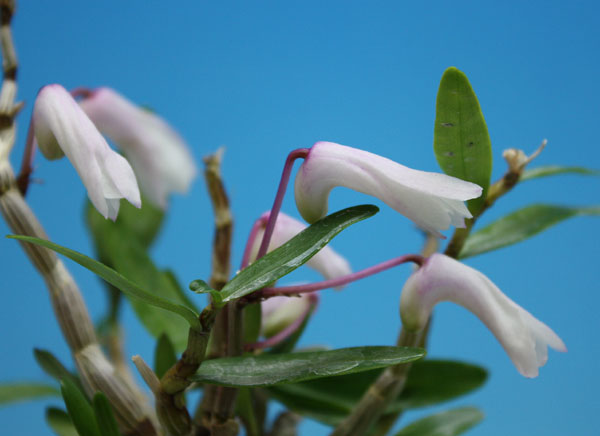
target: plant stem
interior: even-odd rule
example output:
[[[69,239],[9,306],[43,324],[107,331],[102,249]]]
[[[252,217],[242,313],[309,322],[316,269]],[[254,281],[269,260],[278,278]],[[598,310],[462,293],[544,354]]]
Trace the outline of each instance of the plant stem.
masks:
[[[82,378],[85,389],[90,398],[97,391],[102,391],[110,401],[122,431],[129,435],[150,435],[157,434],[154,414],[147,403],[145,397],[136,386],[119,376],[113,365],[106,357],[98,345],[94,328],[81,294],[75,282],[60,259],[50,250],[30,244],[22,243],[21,246],[46,283],[57,320],[72,353]],[[9,155],[15,141],[15,126],[14,119],[21,106],[14,103],[16,92],[17,61],[10,28],[15,2],[11,0],[0,0],[0,45],[2,49],[4,77],[0,91],[0,211],[13,233],[49,239],[41,225],[19,191],[9,159]]]

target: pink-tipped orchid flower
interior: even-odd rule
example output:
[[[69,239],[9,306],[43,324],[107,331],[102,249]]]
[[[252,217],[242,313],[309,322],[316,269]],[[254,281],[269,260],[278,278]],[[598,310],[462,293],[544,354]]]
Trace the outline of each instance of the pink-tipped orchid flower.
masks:
[[[182,138],[161,118],[150,111],[137,106],[110,88],[99,88],[94,90],[80,102],[82,108],[101,132],[113,141],[123,152],[131,164],[139,181],[142,191],[152,203],[164,209],[167,205],[170,192],[186,193],[196,174],[197,170],[188,147]]]
[[[295,195],[297,207],[301,214],[308,222],[313,223],[327,214],[329,193],[335,186],[343,186],[378,198],[411,220],[419,227],[441,238],[440,230],[447,230],[451,225],[464,228],[464,219],[472,217],[463,201],[479,197],[483,191],[478,185],[442,174],[420,171],[409,168],[383,157],[369,152],[329,142],[317,142],[310,150],[298,172],[295,183]]]
[[[546,325],[537,319],[502,293],[499,288],[484,275],[478,271],[442,254],[434,254],[416,271],[409,277],[402,291],[400,309],[403,326],[410,331],[418,331],[424,328],[435,305],[442,301],[451,301],[466,308],[478,317],[491,331],[505,350],[520,373],[526,377],[537,377],[539,368],[546,363],[548,356],[548,346],[558,351],[565,352],[566,348],[562,340]]]
[[[94,206],[105,218],[116,219],[118,213],[121,197],[126,199],[138,209],[141,205],[140,195],[135,175],[127,160],[111,149],[96,127],[71,96],[62,86],[55,84],[43,87],[36,98],[32,119],[34,136],[39,148],[47,159],[57,159],[66,155],[75,168],[87,190],[89,198]]]

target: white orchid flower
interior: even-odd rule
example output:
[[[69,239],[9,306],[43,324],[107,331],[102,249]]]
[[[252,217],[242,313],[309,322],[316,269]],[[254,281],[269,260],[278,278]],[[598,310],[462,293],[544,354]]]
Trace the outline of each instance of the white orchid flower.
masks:
[[[308,315],[312,307],[318,303],[318,293],[311,293],[301,294],[297,297],[282,296],[272,297],[266,300],[261,303],[261,331],[262,335],[268,338],[276,335],[294,323],[301,323]]]
[[[325,246],[306,263],[306,265],[317,271],[326,279],[333,279],[347,275],[352,272],[349,262],[329,246]],[[272,237],[267,251],[269,252],[281,246],[306,228],[304,224],[297,220],[285,214],[280,212],[278,216]],[[258,221],[263,224],[257,230],[252,244],[249,258],[249,262],[253,262],[256,259],[270,212],[265,212]]]
[[[110,88],[98,88],[80,102],[81,107],[102,133],[112,140],[123,152],[130,162],[139,180],[142,191],[151,202],[164,209],[167,205],[170,192],[186,193],[197,172],[196,166],[186,143],[163,119],[151,112],[137,106]]]
[[[39,148],[47,159],[57,159],[66,155],[75,168],[87,190],[89,198],[98,211],[106,218],[115,220],[118,214],[120,199],[124,198],[137,207],[141,206],[140,194],[134,173],[126,159],[111,149],[106,141],[88,117],[71,96],[62,86],[55,84],[43,87],[36,98],[32,119],[35,138]]]
[[[550,328],[510,299],[484,275],[478,271],[442,254],[433,254],[424,265],[411,275],[404,286],[401,297],[400,310],[403,326],[410,331],[418,331],[425,327],[434,306],[440,301],[451,301],[466,308],[478,317],[491,331],[505,350],[520,373],[526,377],[537,377],[539,368],[546,363],[548,356],[547,346],[559,351],[566,352],[565,344]]]
[[[298,172],[295,183],[295,195],[297,207],[301,214],[308,222],[313,223],[327,214],[329,193],[335,186],[343,186],[378,198],[411,220],[422,229],[441,237],[440,230],[447,230],[449,226],[464,227],[464,219],[472,216],[463,202],[481,196],[482,188],[475,184],[442,174],[413,170],[381,156],[365,151],[329,142],[317,142],[310,150]]]

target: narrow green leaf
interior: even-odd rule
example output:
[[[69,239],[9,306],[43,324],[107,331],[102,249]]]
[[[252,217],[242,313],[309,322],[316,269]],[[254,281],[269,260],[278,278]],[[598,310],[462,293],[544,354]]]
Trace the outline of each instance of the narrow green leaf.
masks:
[[[75,251],[46,240],[33,237],[18,235],[11,235],[7,237],[25,242],[31,243],[51,249],[67,257],[98,275],[130,297],[135,298],[145,303],[177,314],[185,319],[192,328],[200,328],[198,315],[190,309],[186,307],[157,296],[143,289],[125,277],[114,270],[91,258]]]
[[[242,420],[247,436],[259,436],[263,433],[261,432],[255,414],[255,409],[252,402],[251,390],[248,387],[239,389],[236,401],[236,415]]]
[[[481,421],[484,417],[483,413],[477,409],[472,407],[464,407],[441,412],[416,421],[405,427],[394,436],[456,436],[465,432]]]
[[[256,356],[245,356],[215,359],[204,361],[196,374],[191,379],[195,381],[235,387],[268,386],[284,383],[290,383],[358,372],[404,363],[412,362],[421,358],[425,355],[425,350],[419,348],[374,346],[376,347],[359,347],[325,351],[317,351],[283,354],[264,354]]]
[[[167,335],[163,334],[158,340],[156,345],[154,357],[154,370],[159,379],[177,362],[176,352],[172,343]]]
[[[81,388],[80,382],[77,376],[67,369],[62,364],[51,352],[35,348],[34,351],[34,357],[40,367],[51,377],[60,382],[62,379],[69,378],[80,388]]]
[[[286,243],[259,259],[241,271],[222,289],[221,294],[223,303],[240,298],[254,291],[269,285],[302,265],[330,242],[336,235],[349,226],[374,215],[379,209],[372,205],[362,205],[345,209],[332,214],[318,221],[307,228]]]
[[[244,323],[244,343],[249,344],[258,341],[260,334],[262,314],[261,304],[259,303],[248,304],[244,309],[243,317]]]
[[[30,382],[13,382],[0,384],[0,405],[1,405],[34,400],[50,396],[58,396],[59,392],[54,386],[42,383]]]
[[[439,165],[446,174],[477,184],[484,189],[481,197],[468,201],[470,212],[475,213],[481,208],[485,200],[490,182],[492,167],[492,158],[491,143],[486,124],[477,98],[465,74],[454,67],[450,67],[443,74],[438,91],[436,105],[436,117],[434,129],[434,151]]]
[[[57,436],[79,436],[79,435],[68,414],[64,410],[52,407],[46,408],[45,418],[48,425],[53,431]]]
[[[67,410],[76,429],[81,436],[102,436],[99,431],[95,416],[92,407],[82,392],[68,379],[64,379],[61,384],[61,390]]]
[[[107,398],[102,392],[97,392],[94,396],[92,403],[94,412],[101,436],[121,436],[112,408]]]
[[[566,174],[571,174],[600,176],[600,171],[583,167],[578,167],[572,166],[568,167],[558,166],[543,166],[525,170],[519,180],[523,181],[552,176]]]
[[[370,371],[297,383],[269,387],[268,392],[290,409],[302,415],[311,417],[328,425],[338,425],[354,407],[368,388],[381,374],[381,370]],[[429,406],[453,399],[477,389],[486,381],[487,373],[483,368],[473,365],[459,362],[436,360],[420,360],[413,364],[403,392],[387,409],[385,413],[395,413],[405,409]]]
[[[511,245],[531,237],[562,221],[575,216],[592,215],[600,215],[600,206],[594,207],[568,207],[552,205],[536,204],[524,208],[514,212],[471,234],[467,239],[459,255],[462,259]]]
[[[222,296],[220,292],[212,288],[203,280],[198,279],[191,282],[189,286],[190,290],[196,293],[201,294],[208,294],[212,297],[213,304],[219,305],[222,301]]]

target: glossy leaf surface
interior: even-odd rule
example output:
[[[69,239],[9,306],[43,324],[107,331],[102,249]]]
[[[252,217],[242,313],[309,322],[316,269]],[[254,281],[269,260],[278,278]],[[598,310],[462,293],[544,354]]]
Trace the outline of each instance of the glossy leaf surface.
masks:
[[[419,420],[412,423],[394,435],[397,436],[456,436],[462,434],[471,428],[483,419],[483,415],[478,409],[471,407],[464,407],[450,410],[435,414]]]
[[[373,346],[375,347],[359,347],[334,350],[305,352],[282,354],[265,354],[254,356],[245,356],[208,360],[203,362],[195,376],[191,377],[194,381],[237,387],[267,386],[301,381],[371,370],[397,364],[411,362],[419,359],[425,355],[425,350],[418,348]]]
[[[454,67],[450,67],[443,74],[438,91],[436,103],[436,116],[434,130],[434,151],[439,165],[446,174],[477,184],[483,188],[482,197],[468,201],[469,210],[473,213],[477,212],[483,204],[489,187],[492,167],[492,158],[491,143],[486,124],[477,98],[465,74]]]

